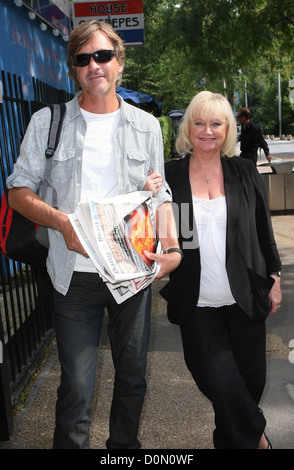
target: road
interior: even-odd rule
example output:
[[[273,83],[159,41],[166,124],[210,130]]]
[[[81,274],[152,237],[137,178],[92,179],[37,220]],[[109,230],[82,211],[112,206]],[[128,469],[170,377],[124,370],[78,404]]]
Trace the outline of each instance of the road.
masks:
[[[280,158],[284,160],[293,159],[294,161],[294,139],[293,139],[289,141],[285,140],[286,141],[280,140],[266,140],[267,143],[269,147],[270,153],[273,157],[278,158]],[[260,162],[261,161],[266,161],[266,159],[262,150],[259,157]],[[237,150],[237,154],[239,154],[240,150],[239,144],[238,143]]]
[[[274,156],[281,156],[279,157],[283,159],[286,157],[292,158],[294,161],[294,140],[289,141],[275,140],[276,141],[267,140],[268,145],[270,150],[270,154]]]

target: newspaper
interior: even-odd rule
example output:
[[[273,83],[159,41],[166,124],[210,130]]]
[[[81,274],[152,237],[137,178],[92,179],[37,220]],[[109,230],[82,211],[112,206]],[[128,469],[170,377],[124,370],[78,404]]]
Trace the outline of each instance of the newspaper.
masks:
[[[161,247],[156,237],[155,209],[156,205],[152,197],[152,192],[144,191],[138,191],[114,197],[94,200],[81,201],[74,214],[68,215],[78,237],[97,270],[117,302],[120,303],[134,295],[153,281],[160,268],[158,263],[148,260],[144,254],[144,250],[151,252],[161,252]]]

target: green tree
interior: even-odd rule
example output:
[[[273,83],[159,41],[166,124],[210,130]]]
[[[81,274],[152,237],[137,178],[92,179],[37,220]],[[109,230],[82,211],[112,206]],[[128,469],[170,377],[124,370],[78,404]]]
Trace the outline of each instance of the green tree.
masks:
[[[241,74],[235,89],[239,92],[240,98],[240,106],[246,106],[245,93],[245,78],[247,85],[246,89],[247,93],[247,104],[251,111],[254,121],[260,122],[264,123],[264,133],[271,134],[279,135],[278,110],[279,97],[278,88],[278,74],[280,74],[281,91],[280,96],[281,100],[282,122],[282,133],[289,134],[294,134],[293,128],[294,118],[294,105],[291,104],[288,97],[290,92],[289,83],[293,76],[293,68],[291,56],[284,56],[282,60],[279,54],[274,57],[268,56],[260,59],[258,69],[254,66],[248,66],[246,70],[246,74]]]
[[[233,102],[235,83],[238,78],[239,70],[245,68],[252,63],[258,64],[259,58],[277,49],[285,54],[290,51],[293,44],[293,2],[281,0],[199,0],[183,0],[182,5],[175,17],[176,31],[182,31],[182,38],[189,46],[192,55],[201,67],[213,79],[222,78],[226,81],[228,97],[231,103]]]
[[[176,8],[171,0],[158,1],[150,0],[145,0],[144,5],[145,46],[127,49],[127,57],[123,85],[144,93],[150,94],[163,103],[165,113],[172,109],[185,108],[194,94],[198,91],[201,85],[202,71],[195,63],[191,62],[191,54],[189,48],[183,40],[179,42],[177,36],[172,33],[169,27],[174,21],[174,16],[176,12]]]
[[[234,94],[241,82],[246,79],[249,92],[253,90],[253,83],[261,77],[280,71],[283,76],[293,76],[294,24],[294,0],[184,0],[176,2],[172,0],[144,0],[145,43],[143,47],[129,48],[127,52],[127,58],[124,76],[124,86],[153,95],[164,104],[164,114],[171,109],[185,109],[195,93],[204,88],[227,94],[229,100],[233,104]],[[260,94],[263,90],[258,86],[254,92]],[[267,88],[267,82],[263,79],[263,87]]]

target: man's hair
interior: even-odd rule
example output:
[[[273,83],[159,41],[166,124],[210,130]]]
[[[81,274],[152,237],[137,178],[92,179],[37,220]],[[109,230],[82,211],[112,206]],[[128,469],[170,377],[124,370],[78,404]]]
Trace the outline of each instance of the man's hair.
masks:
[[[242,108],[238,111],[238,116],[241,117],[247,117],[245,118],[250,119],[250,110],[247,108],[244,107]]]
[[[91,21],[84,22],[74,28],[69,38],[67,49],[68,59],[67,58],[68,74],[74,81],[78,89],[80,89],[80,85],[77,79],[76,71],[76,67],[74,64],[73,57],[78,53],[80,49],[90,41],[95,33],[101,31],[112,42],[119,64],[124,66],[125,60],[125,51],[122,39],[118,36],[110,24],[104,21],[89,20]],[[117,79],[116,86],[121,85],[122,74],[120,74]]]

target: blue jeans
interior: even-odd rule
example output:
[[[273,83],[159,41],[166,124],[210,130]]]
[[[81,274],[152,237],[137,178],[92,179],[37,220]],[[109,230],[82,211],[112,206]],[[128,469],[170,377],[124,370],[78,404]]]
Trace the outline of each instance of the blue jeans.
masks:
[[[150,286],[119,306],[114,300],[107,287],[101,280],[98,274],[82,273],[75,273],[66,297],[54,290],[54,321],[61,372],[61,378],[56,406],[56,422],[53,447],[58,449],[89,448],[90,413],[95,381],[97,357],[105,307],[107,308],[109,317],[108,330],[115,372],[114,388],[110,419],[109,439],[106,444],[108,448],[139,448],[140,444],[137,438],[140,417],[146,390],[145,376],[150,330],[151,296]]]

